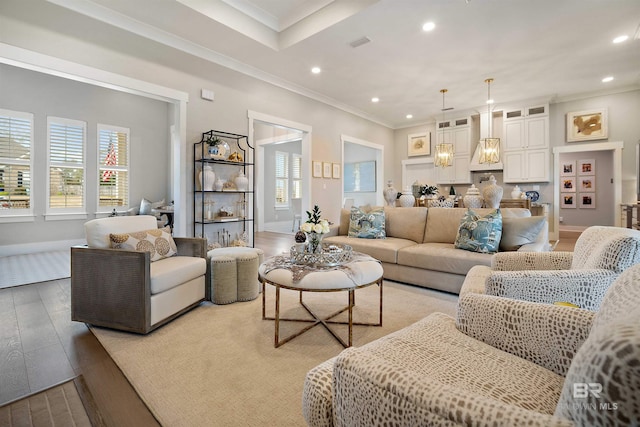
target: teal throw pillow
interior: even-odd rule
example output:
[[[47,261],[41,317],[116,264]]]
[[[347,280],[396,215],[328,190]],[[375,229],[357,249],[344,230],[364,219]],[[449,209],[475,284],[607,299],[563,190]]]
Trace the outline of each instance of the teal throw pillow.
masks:
[[[461,221],[456,238],[455,245],[456,248],[475,252],[488,253],[494,253],[498,251],[502,232],[502,216],[499,209],[496,210],[484,216],[480,216],[470,209],[468,209]]]
[[[358,207],[352,207],[351,209],[348,236],[351,237],[360,238],[377,239],[386,238],[385,223],[385,216],[383,207],[374,208],[366,212]]]

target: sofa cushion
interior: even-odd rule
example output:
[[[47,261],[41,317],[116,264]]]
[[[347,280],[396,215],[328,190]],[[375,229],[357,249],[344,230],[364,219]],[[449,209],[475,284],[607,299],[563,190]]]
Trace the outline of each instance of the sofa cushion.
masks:
[[[155,217],[147,215],[141,215],[139,216],[119,216],[95,219],[88,221],[84,224],[86,238],[88,247],[102,249],[111,248],[111,242],[109,236],[112,233],[127,233],[157,227],[157,221]]]
[[[411,240],[417,243],[421,243],[424,235],[425,223],[427,216],[427,208],[423,207],[411,207],[407,208],[401,207],[385,207],[386,219],[386,232],[388,237],[394,237]]]
[[[125,233],[110,233],[111,247],[117,249],[136,251],[145,251],[150,253],[150,261],[154,262],[177,254],[177,248],[172,236],[170,227],[166,227],[161,229],[156,228],[148,230]]]
[[[469,208],[467,212],[461,221],[455,243],[456,248],[470,251],[486,253],[494,253],[498,251],[500,241],[502,232],[502,216],[499,209],[483,216],[481,216]]]
[[[381,207],[374,208],[366,212],[362,209],[358,207],[352,207],[350,215],[349,228],[348,236],[358,238],[377,239],[386,238],[385,225],[385,210]]]
[[[392,263],[397,263],[397,251],[401,248],[418,245],[414,242],[409,240],[389,237],[385,239],[366,239],[350,238],[346,236],[330,236],[323,239],[323,243],[344,244],[351,245],[354,251],[365,253],[383,262]]]
[[[151,293],[152,295],[160,293],[201,276],[205,275],[207,266],[206,259],[194,257],[174,256],[175,257],[166,258],[150,264],[150,273]]]
[[[467,251],[456,249],[452,243],[428,243],[410,246],[399,249],[397,256],[397,264],[419,268],[457,274],[464,275],[475,265],[482,265],[491,266],[491,254]]]
[[[531,217],[524,217],[520,218],[514,217],[503,217],[502,221],[502,234],[499,247],[500,251],[517,251],[521,246],[535,242],[540,232],[545,224],[546,218],[542,216],[535,216]]]

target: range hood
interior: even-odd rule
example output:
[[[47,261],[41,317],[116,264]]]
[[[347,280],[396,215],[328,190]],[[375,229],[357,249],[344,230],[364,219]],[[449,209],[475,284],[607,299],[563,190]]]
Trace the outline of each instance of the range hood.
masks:
[[[469,166],[470,171],[499,171],[503,170],[503,164],[501,160],[497,163],[486,164],[482,164],[479,162],[480,154],[480,148],[481,146],[479,142],[476,146],[474,153]],[[502,145],[500,151],[502,157]]]

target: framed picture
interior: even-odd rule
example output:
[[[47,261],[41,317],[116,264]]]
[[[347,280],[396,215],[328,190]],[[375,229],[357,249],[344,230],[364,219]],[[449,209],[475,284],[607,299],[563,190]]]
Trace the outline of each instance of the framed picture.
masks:
[[[322,163],[323,167],[323,178],[331,178],[332,176],[332,164],[328,162],[324,162]]]
[[[582,208],[595,209],[596,207],[596,202],[595,193],[580,193],[579,196],[579,207]]]
[[[565,176],[575,176],[576,172],[576,162],[574,160],[570,161],[562,162],[560,172],[560,176],[564,177]]]
[[[339,163],[333,163],[332,166],[332,177],[335,179],[339,179],[341,176],[341,168]]]
[[[430,132],[428,131],[423,133],[408,134],[408,157],[416,156],[431,155],[431,141]]]
[[[570,142],[605,139],[608,137],[607,120],[607,108],[596,109],[577,112],[572,112],[567,114],[567,141]]]
[[[579,160],[578,163],[578,175],[581,176],[590,176],[595,175],[595,159],[588,159],[584,160]]]
[[[313,161],[312,164],[312,173],[313,177],[319,178],[322,177],[322,163],[317,161]]]
[[[588,176],[586,177],[581,177],[578,181],[578,190],[581,192],[594,192],[596,188],[595,177],[593,176]]]
[[[363,161],[365,162],[347,163],[344,164],[344,172],[343,189],[345,193],[352,192],[376,192],[376,161]]]
[[[561,197],[561,208],[576,208],[576,195],[572,193],[567,193],[569,194],[562,194]]]
[[[561,181],[561,191],[562,193],[571,192],[576,192],[576,182],[575,178],[571,177],[562,177],[560,183]]]

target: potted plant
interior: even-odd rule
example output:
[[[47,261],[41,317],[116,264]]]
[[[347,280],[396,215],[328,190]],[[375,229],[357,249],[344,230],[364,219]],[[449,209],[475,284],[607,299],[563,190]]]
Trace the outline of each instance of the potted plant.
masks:
[[[213,135],[211,135],[206,141],[206,142],[208,146],[208,152],[210,157],[215,157],[219,155],[219,145],[223,142],[217,136]]]

